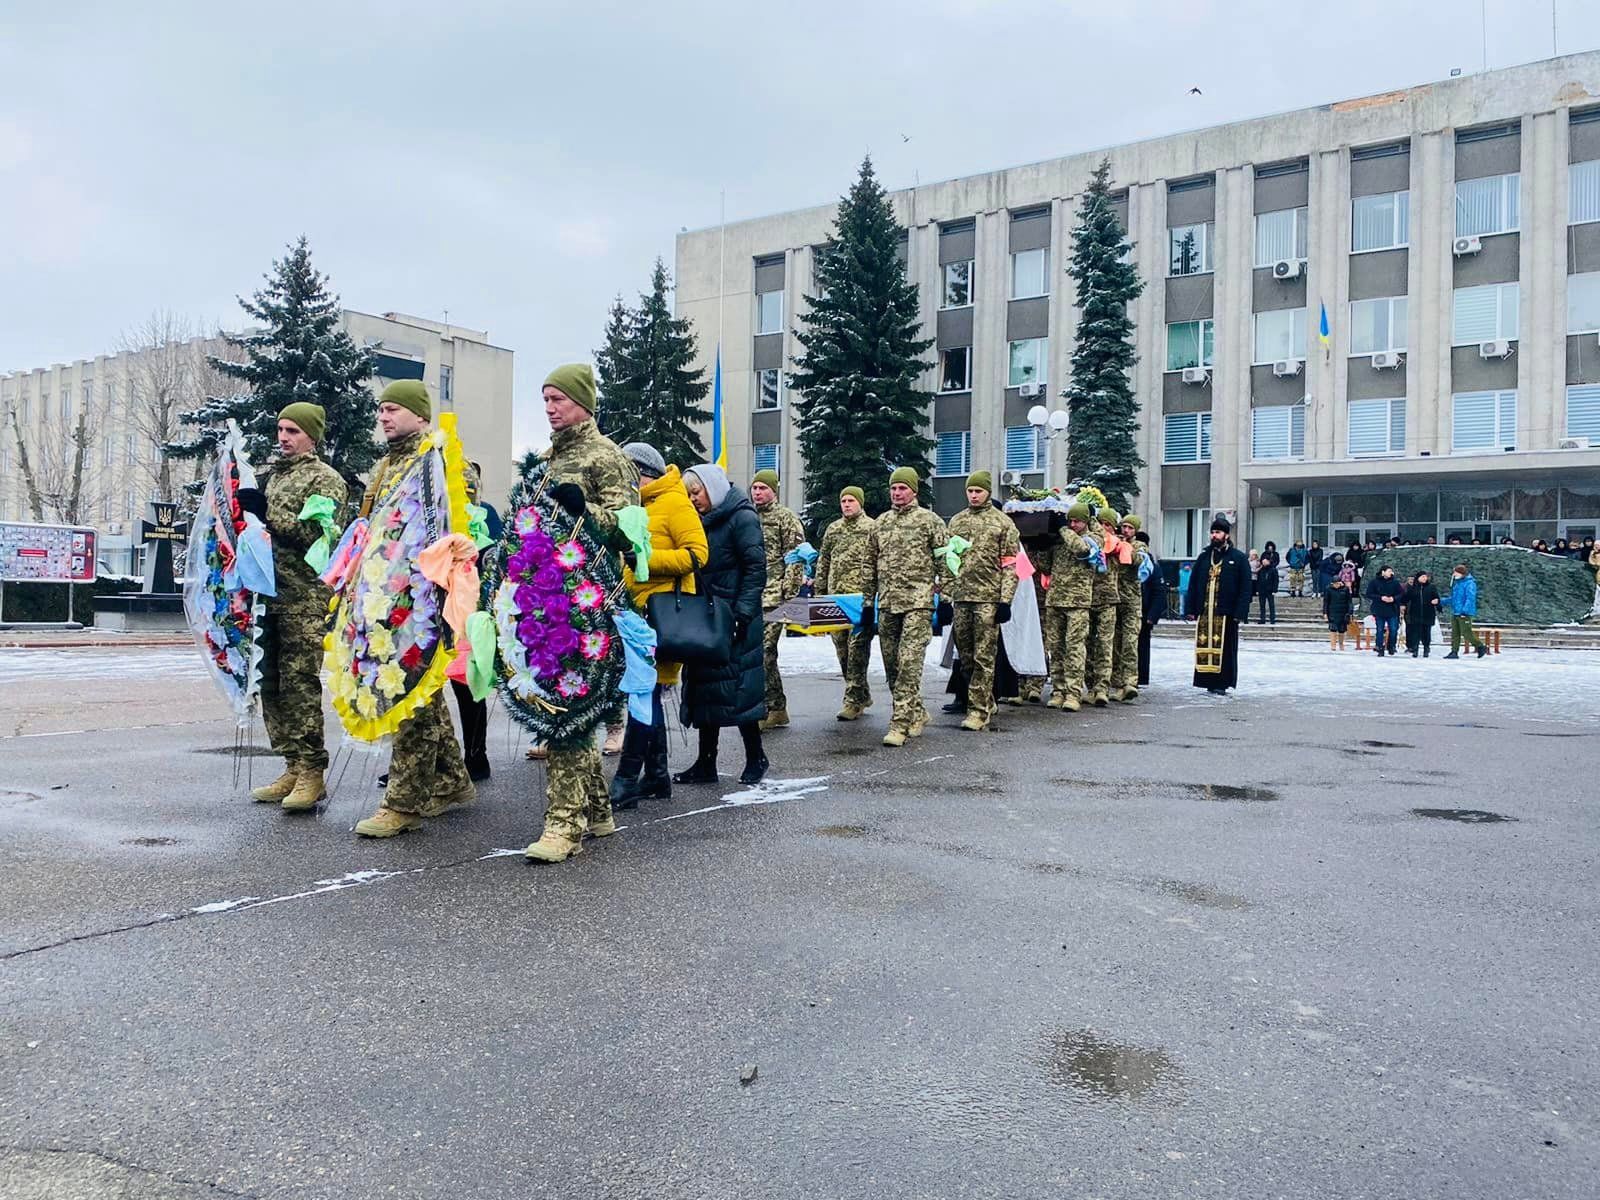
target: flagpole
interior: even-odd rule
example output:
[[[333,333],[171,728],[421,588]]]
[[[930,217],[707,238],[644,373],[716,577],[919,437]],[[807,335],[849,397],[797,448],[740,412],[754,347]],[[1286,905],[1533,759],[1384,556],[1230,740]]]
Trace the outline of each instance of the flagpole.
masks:
[[[727,457],[721,356],[724,328],[725,261],[726,249],[726,193],[724,188],[719,195],[719,260],[718,283],[718,329],[714,381],[712,462],[726,470]]]

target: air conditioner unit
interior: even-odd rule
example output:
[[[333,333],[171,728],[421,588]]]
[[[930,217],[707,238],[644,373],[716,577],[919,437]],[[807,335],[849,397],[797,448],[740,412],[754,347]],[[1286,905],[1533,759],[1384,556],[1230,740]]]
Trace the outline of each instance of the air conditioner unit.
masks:
[[[1301,276],[1304,266],[1304,261],[1297,259],[1290,260],[1279,260],[1272,265],[1272,273],[1275,280],[1291,280]]]
[[[122,522],[110,522],[106,528],[107,536],[121,536],[124,530],[124,526]]]
[[[1044,395],[1045,391],[1045,384],[1042,382],[1030,382],[1020,385],[1018,390],[1021,397],[1026,398],[1035,398]]]
[[[1461,257],[1479,253],[1481,249],[1481,238],[1475,235],[1458,237],[1453,240],[1452,251],[1454,256]]]
[[[1587,450],[1591,448],[1591,439],[1587,437],[1573,437],[1560,440],[1557,448],[1564,450]]]
[[[1003,470],[1001,476],[1001,484],[1007,486],[1016,486],[1021,484],[1022,480],[1022,472],[1014,470]]]
[[[1304,365],[1302,360],[1296,359],[1274,361],[1272,368],[1275,377],[1292,377],[1300,375]]]
[[[1503,359],[1510,356],[1512,352],[1511,342],[1505,338],[1480,343],[1479,348],[1480,357],[1486,359]]]
[[[1402,356],[1399,352],[1390,351],[1372,354],[1371,364],[1374,369],[1397,369],[1403,362]]]
[[[1187,367],[1182,370],[1181,376],[1183,384],[1198,384],[1203,385],[1209,381],[1210,373],[1208,368],[1202,367]]]

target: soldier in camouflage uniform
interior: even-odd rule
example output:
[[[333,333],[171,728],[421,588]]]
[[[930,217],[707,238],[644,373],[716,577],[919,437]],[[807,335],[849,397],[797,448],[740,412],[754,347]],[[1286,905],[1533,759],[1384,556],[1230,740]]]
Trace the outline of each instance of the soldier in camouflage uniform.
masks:
[[[291,812],[312,808],[325,796],[324,775],[329,759],[324,740],[324,709],[320,673],[330,591],[304,559],[304,554],[323,532],[317,523],[298,519],[308,498],[322,495],[341,508],[347,497],[347,486],[337,472],[318,457],[316,450],[327,425],[323,407],[298,401],[279,413],[277,435],[279,454],[269,468],[265,488],[265,525],[271,534],[276,594],[269,604],[271,635],[265,640],[261,692],[265,724],[272,749],[286,760],[282,777],[251,792],[256,802],[278,802]]]
[[[1116,640],[1114,646],[1110,698],[1124,702],[1131,702],[1138,696],[1138,648],[1142,617],[1143,584],[1139,577],[1140,564],[1144,552],[1134,539],[1143,522],[1136,515],[1128,514],[1123,517],[1118,534],[1132,549],[1132,563],[1120,569]]]
[[[1116,636],[1117,607],[1120,597],[1121,566],[1109,552],[1106,558],[1106,572],[1095,574],[1091,599],[1088,650],[1088,689],[1090,701],[1097,707],[1105,707],[1108,703]],[[1102,549],[1111,542],[1120,519],[1113,509],[1103,508],[1096,513],[1096,519],[1101,527],[1099,541]]]
[[[554,435],[547,456],[551,496],[576,518],[586,514],[608,535],[616,533],[618,511],[639,502],[638,471],[617,445],[603,435],[595,424],[596,386],[591,366],[571,363],[552,370],[543,387],[545,411]],[[549,746],[547,772],[548,799],[543,832],[525,851],[527,858],[545,862],[560,862],[579,853],[585,832],[598,839],[616,832],[607,785],[602,774],[601,755],[591,735],[570,746]]]
[[[878,518],[869,537],[869,571],[866,594],[878,596],[875,615],[893,705],[889,729],[882,744],[902,747],[909,738],[920,736],[930,719],[920,693],[925,651],[930,638],[934,598],[944,579],[944,564],[933,556],[949,539],[941,518],[917,504],[918,475],[912,468],[902,467],[892,472],[890,486],[891,509]]]
[[[1061,529],[1050,560],[1040,566],[1051,575],[1045,601],[1045,637],[1050,666],[1052,690],[1049,707],[1077,712],[1084,691],[1086,655],[1094,584],[1097,572],[1089,560],[1093,548],[1086,539],[1090,514],[1087,504],[1077,503],[1068,508],[1066,528]]]
[[[971,544],[962,557],[961,570],[945,591],[955,607],[953,630],[957,653],[968,674],[967,715],[961,727],[971,732],[987,729],[995,712],[994,673],[1000,626],[1009,621],[1011,604],[1018,585],[1015,563],[1021,545],[1014,522],[991,502],[992,478],[988,470],[969,474],[966,491],[969,507],[950,521],[949,536],[964,538]]]
[[[394,734],[384,802],[373,815],[355,825],[357,835],[376,838],[390,837],[419,827],[425,817],[436,816],[453,806],[471,803],[476,794],[457,741],[443,690],[398,727]],[[413,459],[429,432],[432,402],[424,385],[416,379],[392,382],[379,397],[378,423],[389,451],[375,466],[359,514],[367,517],[382,494],[390,474],[401,470]]]
[[[829,525],[823,536],[815,571],[816,587],[822,595],[863,594],[866,603],[871,603],[871,595],[866,589],[869,570],[870,537],[876,522],[864,512],[864,493],[860,487],[848,486],[841,491],[839,499],[841,518]],[[867,679],[873,633],[864,621],[858,629],[831,634],[845,684],[844,704],[836,716],[839,721],[856,721],[873,702]]]
[[[776,471],[765,469],[754,473],[748,494],[758,514],[766,553],[766,582],[762,597],[762,607],[764,613],[799,595],[804,577],[804,566],[801,562],[785,563],[785,557],[807,540],[797,514],[778,502],[777,491],[779,480]],[[766,717],[760,721],[760,729],[767,730],[787,726],[789,722],[778,657],[780,641],[784,633],[784,625],[771,623],[763,628]]]

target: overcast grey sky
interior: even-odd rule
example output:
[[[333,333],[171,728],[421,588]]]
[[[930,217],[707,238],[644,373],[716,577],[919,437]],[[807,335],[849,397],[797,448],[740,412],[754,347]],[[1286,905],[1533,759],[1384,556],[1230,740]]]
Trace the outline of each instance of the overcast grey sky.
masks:
[[[833,200],[870,150],[888,187],[954,176],[1419,83],[1483,66],[1480,0],[1369,0],[1287,5],[1278,0],[892,1],[779,5],[710,0],[649,5],[300,0],[271,4],[0,1],[0,370],[30,367],[101,353],[156,307],[226,324],[285,244],[303,232],[348,307],[450,317],[517,351],[518,442],[541,436],[535,393],[549,365],[592,355],[612,296],[641,289],[657,254],[671,261],[676,230],[715,224],[724,188],[730,220]],[[1551,56],[1552,0],[1484,0],[1490,68]],[[1600,1],[1555,0],[1560,52],[1600,47]]]

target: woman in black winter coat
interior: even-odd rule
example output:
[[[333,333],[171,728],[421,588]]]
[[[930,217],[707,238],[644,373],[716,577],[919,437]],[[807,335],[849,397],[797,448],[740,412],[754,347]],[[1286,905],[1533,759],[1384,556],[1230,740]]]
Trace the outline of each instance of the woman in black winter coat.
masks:
[[[1167,587],[1159,559],[1150,547],[1148,534],[1141,530],[1134,535],[1150,556],[1153,568],[1147,579],[1141,585],[1141,628],[1138,636],[1137,685],[1142,688],[1150,683],[1151,640],[1155,626],[1167,613]]]
[[[1427,571],[1419,571],[1411,585],[1403,593],[1402,606],[1406,624],[1407,653],[1416,658],[1420,649],[1423,657],[1427,657],[1431,649],[1431,633],[1440,610],[1441,598]]]
[[[1280,583],[1279,570],[1280,556],[1273,541],[1267,541],[1260,557],[1260,566],[1256,581],[1258,601],[1258,624],[1276,624],[1276,595]]]
[[[766,714],[761,597],[766,583],[766,553],[758,515],[745,493],[730,484],[722,468],[706,463],[684,473],[684,483],[692,504],[700,514],[709,545],[707,562],[700,574],[700,588],[726,602],[732,613],[734,630],[730,661],[717,667],[691,661],[684,666],[684,722],[699,729],[699,755],[693,765],[674,776],[674,782],[685,784],[715,782],[720,727],[739,727],[747,762],[739,782],[749,785],[759,782],[768,769],[758,723]]]

